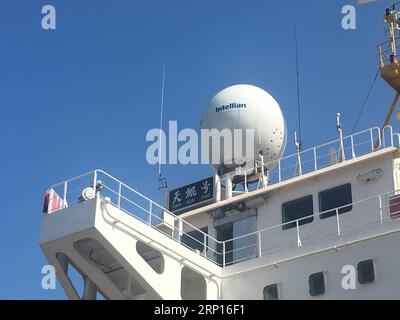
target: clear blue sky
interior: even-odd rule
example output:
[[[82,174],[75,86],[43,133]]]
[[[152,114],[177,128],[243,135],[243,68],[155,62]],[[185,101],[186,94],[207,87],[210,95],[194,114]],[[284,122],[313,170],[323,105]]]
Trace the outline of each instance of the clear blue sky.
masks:
[[[47,262],[38,245],[43,194],[49,185],[95,168],[102,168],[148,195],[157,198],[157,168],[147,164],[145,154],[147,146],[145,135],[148,130],[158,126],[162,65],[167,66],[165,119],[178,120],[179,126],[198,129],[203,109],[214,94],[231,84],[248,83],[262,87],[273,95],[280,103],[287,120],[290,150],[293,132],[297,125],[296,87],[293,30],[294,13],[297,9],[304,146],[308,147],[336,138],[335,113],[342,112],[345,133],[350,131],[377,68],[376,44],[383,39],[383,10],[391,1],[383,1],[357,8],[357,30],[344,31],[341,27],[341,8],[354,0],[323,1],[319,0],[290,1],[272,0],[114,0],[48,0],[44,1],[2,0],[0,8],[0,141],[1,147],[0,168],[2,204],[0,223],[0,299],[64,299],[65,295],[58,284],[57,290],[44,291],[41,287],[41,268]],[[360,122],[359,129],[381,124],[394,94],[392,89],[379,79]],[[212,171],[206,166],[167,166],[164,170],[170,185],[174,186],[204,177]],[[57,30],[45,32],[41,27],[41,7],[46,4],[56,5],[57,13]]]

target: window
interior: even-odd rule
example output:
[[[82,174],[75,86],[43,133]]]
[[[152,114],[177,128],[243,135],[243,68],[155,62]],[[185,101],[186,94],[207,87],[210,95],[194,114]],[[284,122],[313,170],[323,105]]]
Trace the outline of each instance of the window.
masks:
[[[279,300],[278,291],[278,285],[276,284],[272,284],[265,287],[264,288],[263,292],[264,300]]]
[[[311,216],[305,219],[299,220],[299,225],[307,224],[313,221],[314,217],[312,216],[314,212],[313,209],[313,199],[312,195],[310,195],[305,197],[284,203],[282,206],[282,220],[284,224],[282,229],[284,230],[296,227],[296,222],[285,224],[285,223],[306,217]]]
[[[204,248],[204,236],[203,232],[206,234],[208,234],[208,227],[206,227],[199,230],[203,231],[201,232],[197,230],[196,230],[189,232],[183,234],[181,239],[182,243],[186,245],[195,250],[200,250],[198,251],[203,252]],[[206,247],[208,244],[208,238],[207,236],[206,243]]]
[[[366,261],[359,262],[357,268],[358,276],[358,280],[360,284],[364,284],[371,283],[375,281],[375,277],[374,264],[373,260],[364,260]]]
[[[217,254],[217,261],[220,266],[223,266],[224,260],[225,257],[225,265],[229,265],[232,264],[233,258],[233,240],[232,242],[233,236],[233,224],[232,222],[230,223],[224,224],[220,226],[216,227],[217,237],[218,241],[222,241],[218,243],[217,244],[217,252],[221,254]],[[222,254],[224,249],[224,245],[225,247],[225,254]],[[222,244],[223,240],[225,243],[225,245]]]
[[[324,274],[323,272],[319,272],[313,274],[309,276],[309,291],[310,295],[315,297],[316,296],[324,294],[326,290],[325,285],[325,279]]]
[[[338,212],[340,214],[351,211],[352,209],[352,198],[351,183],[343,185],[327,190],[323,191],[319,193],[319,206],[320,212],[325,212],[320,215],[321,220],[336,215],[336,210],[327,211],[333,209],[340,207],[345,206],[345,207],[339,209]]]

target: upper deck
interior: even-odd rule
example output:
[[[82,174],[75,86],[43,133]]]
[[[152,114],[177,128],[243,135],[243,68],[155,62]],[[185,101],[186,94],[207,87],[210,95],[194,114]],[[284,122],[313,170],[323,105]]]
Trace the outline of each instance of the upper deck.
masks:
[[[336,246],[368,235],[391,231],[390,225],[398,225],[394,218],[397,212],[397,191],[399,183],[394,168],[394,162],[398,155],[400,136],[389,126],[384,129],[381,139],[379,128],[373,128],[304,151],[299,154],[287,156],[269,165],[272,169],[268,174],[268,186],[262,187],[257,183],[251,188],[245,184],[242,190],[237,189],[231,198],[222,196],[214,203],[182,214],[178,216],[102,170],[96,170],[52,186],[49,201],[55,203],[49,213],[53,214],[68,207],[69,209],[95,197],[105,199],[118,209],[167,236],[178,243],[197,252],[207,259],[222,267],[227,267],[252,258],[267,258],[267,262],[283,261],[299,254]],[[350,202],[327,210],[320,210],[318,204],[314,203],[310,212],[302,213],[296,218],[289,218],[283,222],[281,209],[284,204],[307,195],[316,195],[330,186],[343,185],[340,181],[349,177],[351,172],[358,172],[357,176],[352,175],[353,180],[360,180],[360,186],[353,185]],[[41,243],[52,239],[45,227],[42,231]],[[381,181],[374,184],[362,183],[361,180],[376,179]],[[245,210],[232,208],[235,203],[243,203]],[[337,153],[340,145],[344,146],[341,152]],[[248,172],[242,172],[245,179]],[[352,211],[351,215],[342,213]],[[374,173],[370,167],[378,170]],[[383,169],[384,178],[380,178]]]

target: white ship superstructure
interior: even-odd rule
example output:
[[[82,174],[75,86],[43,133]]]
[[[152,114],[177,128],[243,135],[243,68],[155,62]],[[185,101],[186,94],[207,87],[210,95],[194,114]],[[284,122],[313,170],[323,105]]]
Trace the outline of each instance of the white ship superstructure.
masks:
[[[307,299],[317,297],[330,299],[353,298],[400,298],[400,286],[395,284],[400,263],[395,251],[400,244],[400,182],[399,135],[388,125],[381,140],[377,127],[343,138],[344,147],[343,158],[332,162],[331,147],[338,147],[342,142],[338,140],[301,152],[302,174],[295,174],[298,154],[283,158],[270,174],[268,186],[230,193],[219,185],[224,181],[217,179],[215,189],[221,193],[214,203],[177,215],[170,212],[105,172],[97,170],[52,187],[60,196],[56,210],[44,216],[40,243],[51,264],[55,266],[58,278],[70,299],[95,298],[97,292],[110,299],[260,299],[264,297],[284,299]],[[357,290],[343,290],[342,285],[342,268],[348,265],[358,268]],[[72,266],[82,275],[85,291],[79,295],[68,276],[68,269]]]
[[[399,97],[400,87],[400,63],[397,58],[397,45],[400,16],[394,7],[386,10],[385,21],[389,26],[390,39],[379,46],[380,74],[397,92],[383,126],[372,128],[345,136],[337,114],[338,135],[335,140],[303,151],[296,136],[296,153],[282,157],[287,137],[286,124],[277,102],[263,90],[244,85],[227,88],[214,97],[206,111],[201,126],[208,128],[244,128],[254,126],[258,150],[246,157],[217,165],[214,176],[169,191],[168,204],[164,207],[100,169],[53,185],[46,194],[40,244],[51,265],[55,267],[57,277],[70,299],[95,299],[100,294],[107,299],[266,299],[400,299],[399,257],[396,252],[400,244],[400,134],[388,124]],[[82,290],[76,284],[77,276],[71,276],[72,271],[80,274]],[[186,201],[182,196],[186,189]]]

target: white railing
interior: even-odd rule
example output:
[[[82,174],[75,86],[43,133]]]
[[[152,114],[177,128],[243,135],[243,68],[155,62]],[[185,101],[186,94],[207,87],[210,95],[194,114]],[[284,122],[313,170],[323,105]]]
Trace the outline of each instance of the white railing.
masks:
[[[335,210],[336,220],[334,232],[322,232],[321,237],[315,237],[316,232],[305,233],[305,229],[310,225],[317,225],[314,223],[304,224],[304,222],[323,215],[326,211],[296,220],[264,229],[229,240],[219,241],[186,221],[104,171],[100,170],[95,170],[74,178],[56,184],[51,187],[53,197],[57,197],[58,205],[56,209],[51,210],[52,213],[97,195],[103,198],[109,197],[112,204],[123,211],[185,246],[196,251],[207,259],[223,267],[235,263],[257,257],[261,257],[272,252],[293,246],[301,247],[307,242],[327,236],[340,236],[350,228],[356,227],[343,224],[343,219],[350,215],[344,214],[344,218],[340,216],[341,207],[329,210]],[[379,132],[379,128],[372,128],[344,138],[344,146],[347,142],[351,145],[345,149],[342,161],[389,147],[398,146],[400,142],[400,135],[394,132],[389,125],[382,132],[382,138]],[[335,141],[301,152],[299,158],[297,154],[282,158],[274,163],[278,165],[269,173],[271,182],[271,174],[278,168],[278,182],[285,180],[282,163],[288,159],[304,159],[304,155],[311,153],[312,157],[311,161],[313,171],[325,167],[319,161],[319,154],[324,147],[336,145],[341,141],[336,139]],[[382,223],[390,219],[386,213],[389,206],[389,198],[385,198],[389,193],[355,202],[351,206],[360,206],[372,201],[380,204],[375,208],[368,203],[367,209],[372,211],[372,216],[378,211],[379,219],[370,223]],[[366,134],[370,137],[362,142],[356,142],[359,137]],[[318,225],[323,225],[333,219],[322,219]],[[197,231],[200,239],[193,237],[190,231]],[[187,245],[188,240],[192,242],[192,246],[197,248],[197,250]],[[283,230],[284,226],[291,226],[295,227]],[[368,147],[362,149],[358,147],[368,145]],[[303,174],[307,172],[303,166]],[[90,191],[84,194],[83,190]],[[364,222],[361,227],[366,227]],[[50,203],[53,199],[47,199]]]
[[[328,167],[334,164],[343,162],[390,147],[400,147],[400,137],[399,133],[394,133],[391,126],[386,126],[382,131],[377,126],[345,137],[331,141],[327,143],[292,154],[271,162],[265,161],[265,167],[269,169],[267,173],[269,186],[287,180]],[[260,176],[261,164],[257,163],[257,167],[246,170],[239,170],[233,175],[242,176],[243,186],[241,192],[246,192],[253,191],[263,186],[260,183],[253,186],[248,186],[247,181],[254,180],[254,173],[256,170]],[[343,152],[341,147],[343,145]]]
[[[113,205],[151,227],[202,255],[207,259],[223,267],[246,260],[267,255],[276,251],[290,248],[294,246],[300,247],[309,242],[333,236],[339,237],[351,231],[385,223],[392,220],[393,215],[400,214],[400,197],[395,197],[400,191],[393,191],[358,201],[339,207],[303,217],[299,219],[276,225],[224,241],[219,241],[195,227],[180,217],[175,215],[145,196],[101,170],[95,170],[78,177],[56,184],[52,188],[57,191],[60,187],[64,198],[65,207],[70,206],[74,203],[85,201],[80,195],[83,189],[88,186],[93,187],[102,198],[109,197]],[[164,218],[165,213],[171,215],[176,223],[170,224]],[[186,244],[185,238],[191,240],[195,247],[203,249],[196,250]],[[189,234],[190,231],[197,231],[201,239],[196,238]],[[335,212],[331,217],[320,219],[324,214]],[[80,188],[70,188],[73,184],[75,187],[79,180],[82,184]],[[341,210],[351,207],[350,212],[341,214]],[[318,227],[322,227],[321,233],[318,232]],[[393,210],[398,205],[399,210]],[[347,221],[353,217],[353,221]],[[304,230],[310,226],[309,230]]]
[[[196,251],[207,259],[215,262],[219,260],[218,256],[222,256],[222,252],[217,251],[221,242],[215,239],[209,235],[173,213],[164,208],[160,205],[124,183],[102,170],[95,170],[79,176],[56,184],[50,188],[56,192],[54,196],[62,198],[62,205],[57,209],[60,210],[80,202],[87,200],[83,194],[83,190],[92,190],[93,197],[96,195],[104,198],[108,197],[113,205],[151,227],[191,249]],[[190,247],[184,242],[191,241],[198,248],[202,248],[202,250],[197,250]],[[202,239],[197,239],[189,233],[196,230]],[[172,219],[165,219],[168,214]],[[50,213],[54,213],[58,210],[54,210]]]
[[[225,241],[225,247],[229,243],[233,249],[224,253],[231,256],[227,264],[232,264],[247,260],[254,258],[259,258],[276,252],[295,247],[301,247],[308,243],[314,242],[315,243],[322,239],[332,238],[336,242],[339,237],[353,234],[357,231],[363,231],[375,226],[386,224],[392,222],[397,222],[400,228],[400,190],[395,190],[338,207],[314,214],[311,214],[302,218],[269,227]],[[323,218],[328,212],[331,216]]]

